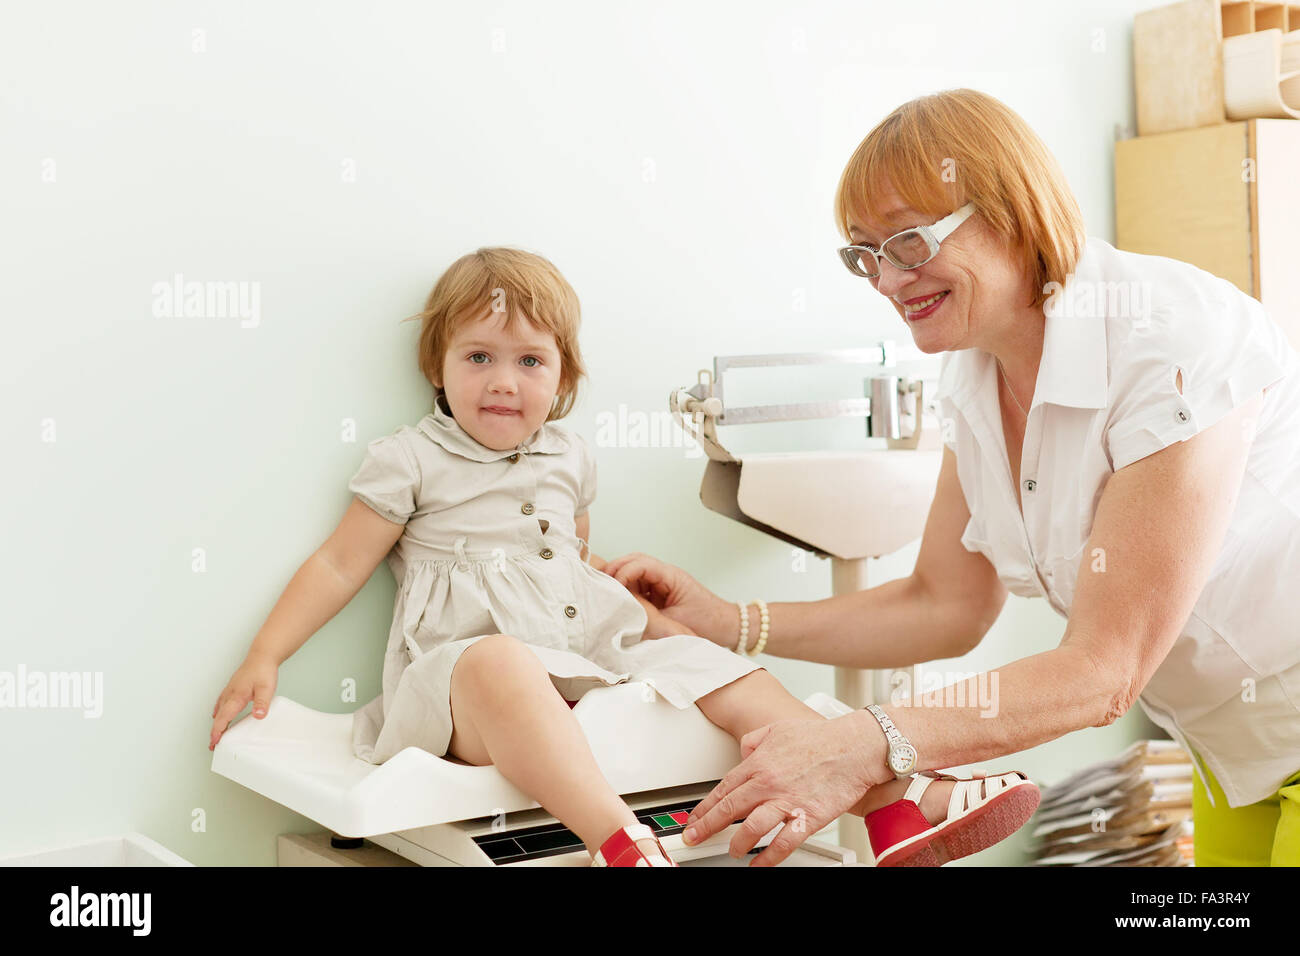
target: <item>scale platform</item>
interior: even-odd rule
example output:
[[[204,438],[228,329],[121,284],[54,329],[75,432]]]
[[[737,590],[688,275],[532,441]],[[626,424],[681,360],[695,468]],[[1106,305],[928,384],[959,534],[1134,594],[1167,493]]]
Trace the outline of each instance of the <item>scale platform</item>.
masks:
[[[590,857],[576,836],[491,766],[473,766],[410,746],[379,766],[357,758],[351,748],[352,715],[321,713],[277,695],[262,720],[246,717],[231,726],[214,750],[212,770],[314,821],[341,838],[364,838],[420,865],[519,866],[548,865],[589,865]],[[738,823],[697,847],[685,847],[680,838],[684,817],[740,759],[739,744],[694,707],[678,710],[640,681],[590,689],[573,709],[607,780],[657,836],[678,864],[721,857],[714,865],[747,864],[747,860],[731,861],[726,851]],[[786,865],[847,865],[857,862],[854,852],[810,839]],[[829,718],[849,711],[848,706],[820,692],[805,703]],[[759,849],[774,838],[780,827],[760,839]]]

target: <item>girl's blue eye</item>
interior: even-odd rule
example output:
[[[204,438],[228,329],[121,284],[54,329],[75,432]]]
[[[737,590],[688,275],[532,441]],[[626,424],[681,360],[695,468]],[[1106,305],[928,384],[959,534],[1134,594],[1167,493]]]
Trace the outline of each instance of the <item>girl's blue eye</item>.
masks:
[[[531,362],[527,367],[532,368],[537,367],[541,364],[539,359],[535,356],[526,356],[520,361]],[[480,352],[476,352],[468,356],[472,364],[486,364],[483,362],[474,361],[477,357],[481,356],[487,359],[486,353]]]

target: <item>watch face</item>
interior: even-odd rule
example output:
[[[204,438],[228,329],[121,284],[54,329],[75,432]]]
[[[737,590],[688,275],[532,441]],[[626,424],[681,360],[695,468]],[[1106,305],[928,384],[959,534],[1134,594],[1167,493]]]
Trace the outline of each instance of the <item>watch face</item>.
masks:
[[[899,745],[891,748],[889,761],[892,770],[896,773],[908,773],[915,764],[916,752],[910,745]]]

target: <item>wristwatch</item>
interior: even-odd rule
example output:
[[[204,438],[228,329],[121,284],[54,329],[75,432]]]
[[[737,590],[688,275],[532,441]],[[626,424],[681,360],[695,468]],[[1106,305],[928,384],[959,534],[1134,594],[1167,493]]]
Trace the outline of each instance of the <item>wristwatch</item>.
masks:
[[[907,778],[914,772],[917,760],[917,750],[897,728],[893,722],[880,706],[873,704],[865,707],[879,722],[888,740],[889,748],[886,763],[897,779]]]

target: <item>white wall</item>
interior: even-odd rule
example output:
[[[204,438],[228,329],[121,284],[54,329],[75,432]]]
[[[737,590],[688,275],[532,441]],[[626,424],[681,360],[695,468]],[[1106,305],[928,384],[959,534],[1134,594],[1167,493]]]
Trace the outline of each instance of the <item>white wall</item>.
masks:
[[[848,348],[909,336],[885,301],[839,265],[830,205],[840,170],[857,142],[896,104],[926,91],[969,85],[999,96],[1028,119],[1061,160],[1093,233],[1112,240],[1112,129],[1132,123],[1130,20],[1147,2],[929,4],[754,3],[243,3],[50,3],[9,8],[0,41],[0,167],[3,349],[4,548],[0,562],[0,669],[102,671],[105,701],[97,720],[64,710],[0,710],[0,853],[138,829],[199,864],[272,864],[275,833],[315,827],[208,770],[212,704],[292,574],[337,524],[366,441],[428,412],[432,392],[415,367],[415,323],[403,324],[449,261],[481,244],[515,244],[551,257],[580,293],[590,380],[568,424],[593,439],[600,412],[666,410],[666,396],[719,354]],[[592,547],[608,557],[639,549],[681,565],[728,599],[809,600],[829,595],[829,564],[792,572],[789,548],[704,510],[697,499],[702,463],[677,449],[601,447]],[[394,583],[382,567],[361,594],[281,669],[278,692],[321,710],[347,712],[339,682],[355,676],[361,702],[376,694]],[[257,283],[260,319],[155,317],[152,288],[179,273],[189,280]],[[978,670],[1055,646],[1064,626],[1046,605],[1013,597],[984,646],[952,667]],[[995,763],[1049,782],[1149,731],[1138,714]],[[828,667],[770,658],[764,663],[799,696],[831,686]],[[821,446],[861,447],[861,422],[843,421],[813,432]],[[910,572],[916,545],[872,564],[875,584]],[[791,430],[733,437],[739,450],[790,447]],[[979,860],[1017,862],[1026,833]],[[346,419],[356,421],[355,441],[339,438]]]

